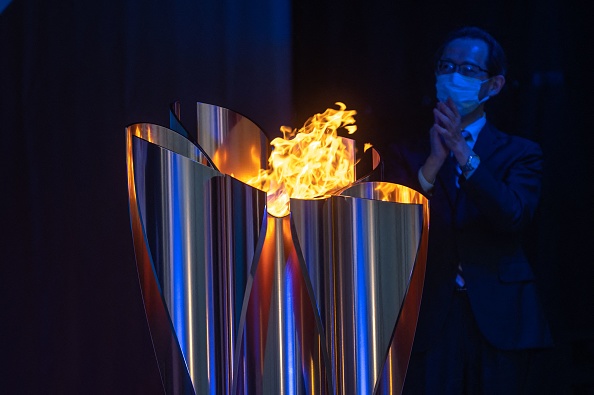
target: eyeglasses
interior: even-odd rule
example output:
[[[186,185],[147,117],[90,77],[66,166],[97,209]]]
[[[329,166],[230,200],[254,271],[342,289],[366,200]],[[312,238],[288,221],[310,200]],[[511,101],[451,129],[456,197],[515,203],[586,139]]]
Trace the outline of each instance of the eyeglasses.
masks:
[[[475,77],[483,73],[488,73],[488,71],[476,65],[468,63],[457,64],[450,61],[443,60],[439,60],[436,65],[435,72],[439,75],[444,74],[448,74],[452,73],[457,72],[462,75],[469,77]]]

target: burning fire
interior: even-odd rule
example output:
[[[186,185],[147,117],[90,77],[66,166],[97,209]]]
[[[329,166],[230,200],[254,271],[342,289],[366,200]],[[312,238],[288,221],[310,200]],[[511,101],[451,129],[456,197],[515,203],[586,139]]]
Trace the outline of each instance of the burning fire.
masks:
[[[267,192],[267,211],[278,218],[289,214],[289,198],[312,199],[324,197],[351,184],[355,178],[353,153],[337,134],[337,129],[344,128],[351,134],[356,131],[354,116],[357,111],[347,110],[345,103],[337,102],[338,110],[329,108],[324,113],[315,115],[307,120],[302,128],[298,130],[284,126],[280,128],[284,137],[272,139],[271,144],[274,148],[268,161],[269,168],[261,171],[258,176],[247,181],[250,185]]]

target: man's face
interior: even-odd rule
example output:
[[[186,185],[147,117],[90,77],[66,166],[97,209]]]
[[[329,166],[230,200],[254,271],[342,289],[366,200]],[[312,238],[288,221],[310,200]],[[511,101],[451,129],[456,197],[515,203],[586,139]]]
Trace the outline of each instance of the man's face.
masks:
[[[442,60],[451,62],[459,66],[467,64],[478,66],[480,69],[487,70],[487,61],[489,52],[487,44],[483,41],[478,39],[464,38],[460,38],[452,41],[446,46],[440,59]],[[479,100],[484,98],[490,89],[490,83],[486,83],[481,86],[479,94]],[[471,78],[476,78],[482,81],[489,79],[488,73],[484,71],[480,71]]]

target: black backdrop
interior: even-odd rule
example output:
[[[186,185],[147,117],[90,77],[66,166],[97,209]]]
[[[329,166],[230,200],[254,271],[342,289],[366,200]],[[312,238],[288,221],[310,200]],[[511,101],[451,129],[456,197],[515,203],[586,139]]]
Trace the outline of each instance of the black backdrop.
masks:
[[[587,190],[593,162],[588,157],[591,140],[586,65],[586,15],[581,8],[556,1],[445,2],[433,0],[414,2],[379,0],[360,1],[268,0],[105,1],[99,2],[14,0],[0,16],[0,192],[2,314],[0,319],[2,364],[0,387],[11,393],[162,393],[144,315],[134,261],[128,214],[123,127],[132,122],[168,123],[167,110],[170,101],[182,100],[182,117],[191,129],[195,124],[193,103],[201,101],[229,107],[253,119],[273,138],[282,124],[300,126],[309,116],[341,101],[358,111],[356,138],[373,142],[379,150],[386,143],[427,130],[433,100],[432,55],[445,32],[465,24],[479,25],[493,33],[507,50],[511,66],[506,93],[489,105],[488,115],[500,128],[541,142],[547,161],[543,201],[530,243],[543,298],[553,326],[558,348],[543,354],[537,375],[541,393],[589,393],[593,392],[594,306],[590,244],[593,214]]]

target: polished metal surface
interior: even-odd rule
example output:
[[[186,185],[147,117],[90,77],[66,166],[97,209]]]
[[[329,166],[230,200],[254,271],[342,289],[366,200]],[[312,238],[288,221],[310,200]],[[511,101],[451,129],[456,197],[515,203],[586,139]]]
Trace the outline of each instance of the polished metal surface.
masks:
[[[422,229],[422,208],[417,206],[340,196],[331,198],[330,216],[332,223],[332,235],[333,245],[329,248],[333,292],[331,305],[333,309],[331,324],[336,326],[329,331],[331,353],[334,357],[336,393],[371,394],[379,377],[387,354],[402,302],[404,298],[414,263]]]
[[[265,194],[196,162],[200,155],[194,146],[173,131],[156,125],[141,124],[128,127],[128,155],[129,187],[136,256],[147,256],[144,261],[137,259],[145,303],[157,289],[162,300],[155,299],[152,304],[164,304],[160,309],[168,314],[154,314],[147,307],[147,316],[154,344],[160,344],[157,334],[169,325],[173,332],[179,351],[197,394],[213,394],[228,393],[232,379],[233,343],[237,333],[239,317],[247,276],[257,242],[264,209]],[[154,347],[164,383],[177,383],[184,374],[169,349]],[[168,393],[179,393],[180,385],[165,385]],[[155,279],[157,287],[149,286]],[[169,365],[176,365],[178,369],[171,369]]]
[[[220,171],[244,182],[258,175],[259,171],[266,168],[270,150],[269,141],[259,126],[248,118],[229,109],[204,103],[197,103],[197,138],[200,145],[206,152]]]
[[[127,133],[178,154],[193,161],[199,162],[201,155],[200,150],[181,135],[165,127],[159,125],[144,123],[130,125],[126,129]]]
[[[261,130],[248,119],[225,108],[198,103],[200,148],[174,130],[151,124],[135,124],[126,128],[128,179],[131,222],[140,283],[152,340],[165,394],[398,394],[402,390],[417,322],[424,278],[429,217],[427,200],[416,191],[392,183],[358,181],[338,195],[314,200],[290,199],[291,214],[280,219],[265,213],[266,194],[243,183],[265,167],[269,148]],[[356,170],[367,181],[375,179],[379,161],[374,149],[368,152],[369,163]],[[204,165],[202,140],[206,145],[219,171]]]
[[[210,157],[198,143],[195,135],[190,132],[183,124],[181,120],[181,102],[175,102],[170,104],[169,118],[170,120],[169,124],[169,128],[187,139],[200,150],[201,156],[200,162],[203,164],[213,168],[215,170],[219,170]]]
[[[326,353],[324,336],[313,298],[313,294],[305,266],[294,236],[295,230],[290,216],[279,218],[267,215],[266,229],[261,233],[265,236],[259,249],[259,253],[252,269],[252,277],[248,283],[241,322],[244,329],[238,345],[237,363],[238,371],[233,394],[332,394],[329,373],[329,360]]]
[[[205,235],[209,251],[209,258],[213,272],[213,295],[215,299],[215,340],[217,368],[217,394],[230,394],[233,380],[236,345],[241,330],[240,319],[246,288],[259,239],[265,211],[265,193],[250,187],[231,177],[226,176],[211,179],[205,190],[208,197],[205,209],[210,230]]]
[[[326,276],[324,272],[325,268],[325,252],[324,247],[328,244],[323,241],[329,229],[324,218],[324,208],[327,204],[328,199],[307,200],[301,199],[290,199],[291,215],[294,222],[297,239],[306,266],[319,316],[323,319],[325,316],[325,307],[327,303],[325,299],[325,282]]]
[[[361,182],[341,192],[341,196],[334,196],[328,199],[310,200],[291,199],[291,214],[294,220],[298,242],[307,268],[327,341],[327,349],[331,358],[333,391],[340,394],[370,394],[374,392],[397,394],[402,390],[417,320],[424,277],[425,255],[428,230],[428,202],[420,193],[400,185],[377,182]],[[411,276],[415,280],[414,286],[410,287]]]
[[[142,128],[131,127],[126,129],[126,152],[131,225],[139,279],[143,296],[144,306],[157,362],[162,382],[162,388],[165,393],[194,394],[194,387],[188,372],[175,332],[172,328],[169,312],[162,298],[160,283],[155,275],[154,262],[146,235],[144,220],[141,215],[141,202],[146,202],[144,187],[144,176],[137,180],[135,175],[139,168],[146,165],[147,152],[134,152],[135,137],[133,131],[138,131]],[[137,185],[141,185],[138,191]]]
[[[337,228],[343,234],[339,239],[347,242],[345,246],[333,249],[346,259],[347,265],[338,266],[334,280],[337,297],[336,309],[343,319],[335,318],[344,327],[333,340],[332,347],[351,355],[360,363],[355,366],[351,362],[337,361],[337,393],[359,393],[394,394],[400,394],[404,384],[418,318],[425,273],[429,225],[429,202],[423,195],[416,191],[401,185],[381,182],[363,182],[343,191],[344,201],[337,197],[333,199],[332,220],[341,223]],[[370,315],[371,321],[360,316],[363,312]],[[356,385],[353,381],[351,373],[356,375]],[[351,220],[345,222],[344,218],[349,215]],[[368,344],[368,348],[363,347],[360,342]],[[344,392],[338,387],[345,384]],[[353,239],[349,246],[349,233]],[[353,327],[356,334],[348,332]],[[355,385],[356,391],[349,386]]]

